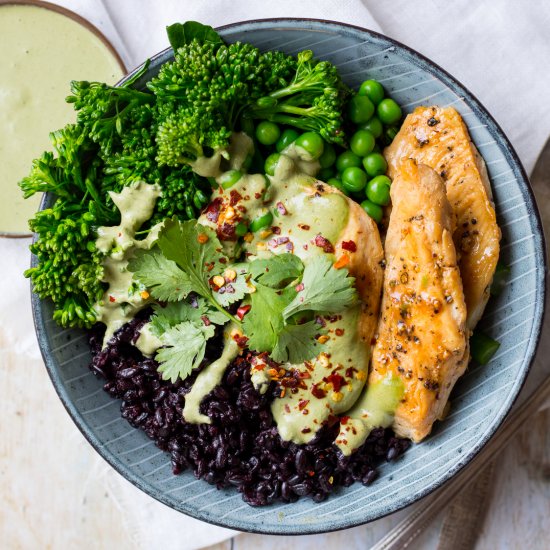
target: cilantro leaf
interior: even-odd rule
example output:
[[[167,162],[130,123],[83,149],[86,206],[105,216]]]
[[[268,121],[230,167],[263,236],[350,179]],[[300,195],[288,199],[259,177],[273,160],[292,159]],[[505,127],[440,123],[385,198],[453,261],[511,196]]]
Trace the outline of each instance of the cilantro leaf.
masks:
[[[288,362],[292,364],[298,364],[316,357],[322,350],[323,346],[314,338],[323,332],[322,327],[314,321],[310,321],[306,323],[297,325],[286,325],[278,335],[276,344],[270,356],[277,362]]]
[[[187,321],[199,326],[204,323],[203,317],[207,317],[210,322],[215,324],[224,325],[229,319],[219,311],[212,308],[203,298],[198,298],[194,304],[186,302],[172,302],[163,307],[159,305],[154,305],[153,308],[155,312],[150,321],[150,331],[157,336],[161,336],[165,331],[178,324]]]
[[[256,260],[250,263],[249,268],[251,276],[263,285],[273,288],[279,288],[297,279],[301,276],[304,269],[303,263],[298,256],[290,253],[284,253],[268,259]]]
[[[354,286],[355,279],[350,277],[347,269],[335,269],[330,259],[324,255],[319,255],[312,259],[305,267],[301,283],[304,287],[284,310],[283,315],[286,320],[298,312],[311,311],[334,313],[339,312],[354,304],[357,299],[357,292]]]
[[[235,280],[225,285],[217,292],[213,292],[213,295],[216,300],[221,306],[226,307],[238,301],[241,301],[250,290],[247,285],[246,276],[241,274],[238,274]]]
[[[128,264],[128,270],[134,273],[133,278],[147,287],[154,298],[163,301],[176,301],[184,299],[192,289],[191,282],[187,274],[180,269],[175,262],[168,259],[155,247],[151,250],[137,250],[133,258],[131,258]]]
[[[248,344],[249,348],[260,352],[265,351],[271,352],[276,344],[278,334],[284,329],[284,321],[282,313],[285,308],[296,294],[295,290],[292,288],[279,291],[257,283],[255,292],[250,295],[251,304],[251,308],[244,318],[243,325],[244,332],[249,339]]]
[[[162,336],[161,340],[167,347],[160,348],[157,352],[155,359],[160,363],[158,370],[161,373],[164,380],[169,380],[174,384],[178,378],[184,379],[191,374],[192,370],[198,367],[203,359],[205,354],[207,340],[214,335],[215,330],[213,325],[206,326],[206,325],[199,326],[194,324],[189,321],[185,321],[167,330]]]
[[[157,243],[160,249],[166,258],[173,261],[187,274],[193,291],[208,299],[212,300],[212,292],[208,281],[210,273],[217,263],[223,264],[227,259],[221,252],[222,247],[214,231],[207,227],[200,225],[194,220],[183,222],[173,219],[165,222],[165,226],[159,236]],[[224,262],[220,262],[222,258]]]

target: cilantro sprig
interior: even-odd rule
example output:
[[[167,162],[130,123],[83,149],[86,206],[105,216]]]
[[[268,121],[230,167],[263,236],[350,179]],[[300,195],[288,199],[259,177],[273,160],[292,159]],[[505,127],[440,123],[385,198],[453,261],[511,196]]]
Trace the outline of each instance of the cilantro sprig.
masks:
[[[129,263],[135,282],[146,287],[157,302],[149,329],[162,343],[156,355],[163,378],[173,380],[189,376],[203,361],[207,342],[215,333],[215,325],[223,325],[231,321],[245,333],[248,348],[260,352],[268,352],[276,362],[297,364],[315,357],[324,348],[319,337],[326,332],[315,319],[320,315],[343,311],[357,302],[354,280],[345,269],[336,270],[327,256],[318,255],[305,264],[294,254],[288,253],[231,266],[214,231],[193,221],[181,222],[173,219],[166,222],[153,249],[139,252]],[[228,308],[240,302],[245,314],[235,316]]]

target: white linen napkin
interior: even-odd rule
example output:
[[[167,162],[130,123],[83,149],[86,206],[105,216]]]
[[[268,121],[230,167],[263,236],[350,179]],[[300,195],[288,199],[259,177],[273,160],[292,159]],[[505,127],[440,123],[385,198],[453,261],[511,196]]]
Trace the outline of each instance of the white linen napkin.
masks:
[[[101,29],[116,47],[130,69],[168,45],[164,26],[177,21],[193,19],[216,26],[241,20],[274,17],[309,17],[342,21],[387,33],[430,57],[462,81],[485,105],[507,132],[529,172],[550,132],[550,105],[546,99],[550,83],[550,50],[546,37],[550,19],[550,5],[542,0],[530,1],[529,6],[505,0],[479,0],[474,4],[465,0],[456,0],[452,3],[439,3],[434,0],[410,3],[406,0],[395,0],[390,3],[365,0],[281,0],[265,3],[258,0],[199,0],[189,1],[179,0],[57,0],[59,4],[79,13]],[[142,493],[103,463],[90,447],[84,447],[82,453],[89,453],[94,466],[88,476],[94,475],[94,483],[103,483],[119,506],[133,540],[140,549],[190,550],[213,544],[230,537],[235,532],[203,523],[173,511]],[[28,282],[20,274],[28,265],[28,239],[0,239],[0,254],[3,272],[0,282],[0,321],[9,335],[8,340],[0,343],[0,352],[3,347],[21,350],[21,360],[39,357],[31,320]],[[75,506],[80,489],[67,487],[67,506]],[[43,464],[32,465],[28,477],[43,475]],[[50,467],[69,468],[68,464],[61,461]]]

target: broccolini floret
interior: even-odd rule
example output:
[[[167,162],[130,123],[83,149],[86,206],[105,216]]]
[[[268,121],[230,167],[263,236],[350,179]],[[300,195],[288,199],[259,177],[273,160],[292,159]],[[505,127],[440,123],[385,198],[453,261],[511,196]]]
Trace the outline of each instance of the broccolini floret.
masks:
[[[245,116],[256,119],[264,119],[298,128],[305,131],[314,131],[321,135],[326,141],[341,144],[345,144],[345,137],[343,127],[343,117],[344,105],[350,93],[349,89],[342,81],[335,66],[325,61],[320,62],[314,59],[312,50],[306,50],[299,53],[296,71],[292,82],[288,85],[272,92],[266,96],[259,99],[249,108],[245,112]]]

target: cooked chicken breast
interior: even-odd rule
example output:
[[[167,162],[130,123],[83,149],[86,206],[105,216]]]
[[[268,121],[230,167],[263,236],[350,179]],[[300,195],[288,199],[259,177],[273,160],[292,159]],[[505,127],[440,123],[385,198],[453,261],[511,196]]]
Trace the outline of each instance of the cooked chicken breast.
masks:
[[[472,142],[461,117],[454,108],[418,107],[413,113],[407,116],[400,131],[385,152],[389,165],[389,176],[395,178],[399,173],[399,166],[404,160],[411,158],[434,169],[445,181],[448,199],[456,218],[456,227],[453,233],[453,238],[459,258],[459,266],[463,284],[468,315],[467,326],[472,331],[481,317],[489,297],[489,292],[499,255],[500,230],[497,225],[490,184],[484,162]]]
[[[418,442],[429,434],[436,419],[440,418],[456,380],[463,374],[468,362],[468,341],[464,295],[452,234],[452,212],[443,182],[439,175],[429,167],[407,160],[394,167],[391,194],[393,207],[385,243],[386,266],[380,319],[368,382],[370,386],[390,376],[401,378],[404,389],[403,397],[395,412],[394,427],[396,434]]]

